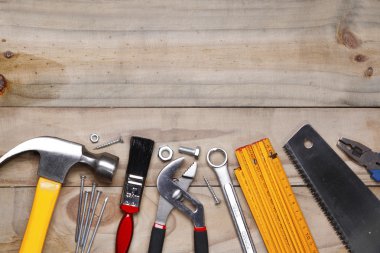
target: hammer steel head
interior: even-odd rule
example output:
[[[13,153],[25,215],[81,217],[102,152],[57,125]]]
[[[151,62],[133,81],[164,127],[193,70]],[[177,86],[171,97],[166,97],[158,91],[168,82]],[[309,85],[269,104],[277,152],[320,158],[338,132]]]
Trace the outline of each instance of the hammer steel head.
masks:
[[[20,144],[9,151],[0,158],[0,165],[11,158],[21,153],[29,151],[37,151],[40,155],[40,162],[38,171],[38,175],[51,180],[62,183],[71,167],[78,163],[84,163],[89,165],[97,175],[111,182],[115,171],[116,171],[119,159],[118,157],[108,153],[94,154],[90,152],[82,145],[77,143],[54,137],[44,136],[46,137],[39,137],[28,140]]]

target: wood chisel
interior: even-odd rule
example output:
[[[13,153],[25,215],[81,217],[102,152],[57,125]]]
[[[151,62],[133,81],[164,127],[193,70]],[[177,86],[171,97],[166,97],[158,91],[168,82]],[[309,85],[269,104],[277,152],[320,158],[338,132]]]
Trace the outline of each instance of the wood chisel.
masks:
[[[344,244],[351,252],[357,252],[376,253],[380,252],[380,203],[378,199],[322,138],[310,125],[305,125],[288,141],[284,147],[285,150],[303,178]]]
[[[288,180],[280,161],[268,138],[254,143],[237,149],[236,154],[240,167],[235,169],[235,173],[263,239],[268,252],[308,252],[317,253],[318,250]]]
[[[139,212],[139,208],[140,204],[146,177],[152,155],[154,143],[152,140],[139,137],[131,137],[131,145],[129,154],[129,158],[121,200],[120,207],[125,214],[119,224],[116,240],[116,253],[124,253],[128,252],[133,233],[133,220],[132,218],[133,214]]]

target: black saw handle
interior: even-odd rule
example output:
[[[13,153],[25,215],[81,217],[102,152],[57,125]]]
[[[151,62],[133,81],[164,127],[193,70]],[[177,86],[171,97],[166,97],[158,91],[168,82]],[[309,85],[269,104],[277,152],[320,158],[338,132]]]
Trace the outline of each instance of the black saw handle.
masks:
[[[161,225],[157,226],[155,224],[152,229],[151,234],[149,246],[148,253],[161,253],[162,251],[164,240],[165,237],[166,227]]]
[[[208,239],[206,227],[199,227],[201,228],[195,227],[194,230],[194,247],[195,253],[208,253],[209,251],[208,243]]]

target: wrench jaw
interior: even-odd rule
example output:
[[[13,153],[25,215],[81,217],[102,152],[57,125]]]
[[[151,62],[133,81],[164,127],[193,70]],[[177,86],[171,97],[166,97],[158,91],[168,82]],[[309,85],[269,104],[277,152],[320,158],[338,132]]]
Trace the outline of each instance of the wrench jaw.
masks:
[[[196,172],[196,163],[193,164],[183,175],[178,181],[173,181],[172,177],[173,177],[175,173],[180,167],[184,160],[184,158],[182,157],[173,161],[166,166],[161,172],[158,177],[157,182],[157,187],[160,195],[174,207],[178,209],[187,216],[193,221],[195,227],[205,227],[204,216],[204,209],[202,203],[190,195],[184,188],[187,189],[194,177]],[[194,212],[182,202],[183,198],[184,199],[188,200],[195,208]]]

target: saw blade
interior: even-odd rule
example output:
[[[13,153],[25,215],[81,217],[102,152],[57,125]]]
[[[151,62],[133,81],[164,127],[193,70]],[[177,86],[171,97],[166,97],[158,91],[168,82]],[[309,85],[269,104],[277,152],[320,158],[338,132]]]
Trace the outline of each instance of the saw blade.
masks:
[[[332,225],[345,246],[352,252],[357,252],[376,253],[380,252],[380,203],[378,199],[335,152],[310,125],[305,125],[287,142],[284,148],[293,162]]]

